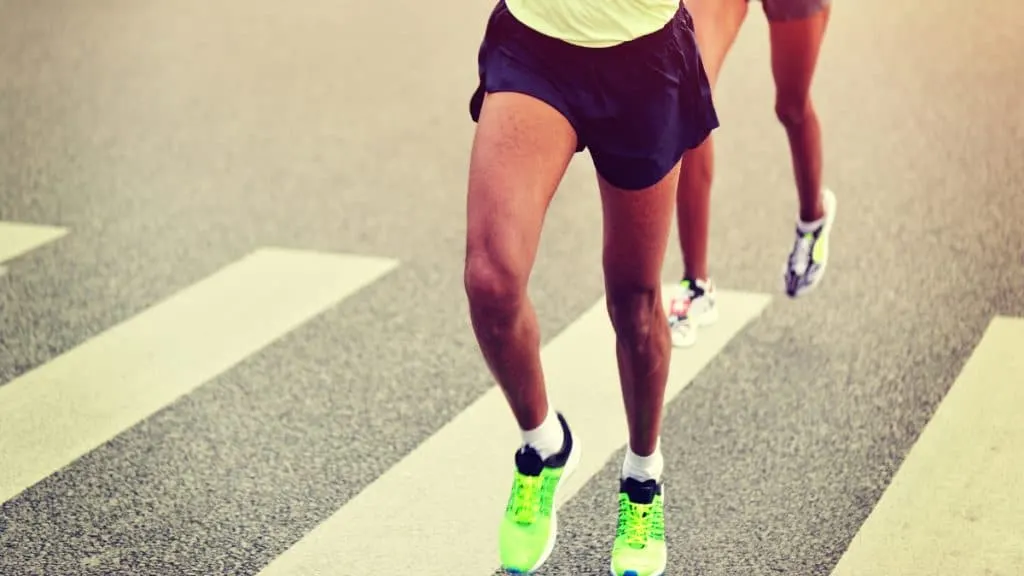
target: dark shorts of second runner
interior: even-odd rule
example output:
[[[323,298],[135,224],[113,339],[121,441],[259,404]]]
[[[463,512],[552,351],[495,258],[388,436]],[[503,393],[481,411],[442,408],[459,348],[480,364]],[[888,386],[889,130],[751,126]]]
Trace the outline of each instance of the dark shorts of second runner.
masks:
[[[560,112],[576,130],[579,151],[589,148],[597,172],[612,185],[627,190],[639,190],[657,184],[669,173],[685,151],[700,145],[719,124],[706,74],[695,41],[692,19],[681,2],[678,13],[664,28],[635,40],[605,48],[583,48],[539,33],[519,22],[508,10],[503,0],[499,0],[489,19],[478,57],[480,83],[469,104],[472,119],[478,122],[485,93],[516,92],[540,99]]]

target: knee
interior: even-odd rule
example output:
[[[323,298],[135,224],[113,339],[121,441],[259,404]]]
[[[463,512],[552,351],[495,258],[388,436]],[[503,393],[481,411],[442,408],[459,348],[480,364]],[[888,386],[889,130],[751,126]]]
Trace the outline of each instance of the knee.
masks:
[[[660,331],[665,331],[667,337],[667,329],[657,288],[652,287],[632,287],[628,288],[608,289],[607,302],[610,317],[618,342],[634,352],[643,352],[649,350]]]
[[[464,285],[474,323],[482,322],[489,326],[500,326],[512,320],[525,298],[525,283],[513,269],[499,257],[485,250],[476,250],[470,249],[467,253],[464,271]]]
[[[782,125],[788,129],[799,127],[803,125],[813,114],[813,109],[809,94],[795,95],[780,93],[776,97],[775,111],[778,119]]]

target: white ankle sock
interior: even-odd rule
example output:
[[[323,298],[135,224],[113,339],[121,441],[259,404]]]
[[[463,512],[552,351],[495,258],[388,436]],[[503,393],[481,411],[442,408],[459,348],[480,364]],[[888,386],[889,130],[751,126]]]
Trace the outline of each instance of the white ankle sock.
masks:
[[[660,450],[660,437],[653,453],[647,456],[640,456],[634,453],[631,448],[627,448],[625,457],[622,468],[622,478],[632,478],[641,482],[649,480],[654,480],[660,482],[664,467],[664,460]]]
[[[803,234],[811,233],[823,226],[826,220],[826,216],[824,216],[819,219],[812,222],[805,222],[801,220],[798,220],[797,227],[799,231]]]
[[[560,422],[554,410],[549,409],[547,416],[537,428],[521,431],[523,443],[532,447],[545,459],[561,451],[564,440],[564,432]]]

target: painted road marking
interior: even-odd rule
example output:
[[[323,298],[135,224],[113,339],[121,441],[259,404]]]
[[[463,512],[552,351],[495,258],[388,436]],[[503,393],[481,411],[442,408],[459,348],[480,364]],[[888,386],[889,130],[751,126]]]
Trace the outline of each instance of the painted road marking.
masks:
[[[290,331],[394,269],[398,263],[392,260],[277,249],[260,249],[0,388],[0,502],[4,502],[223,372]]]
[[[260,576],[318,576],[364,574],[416,574],[420,576],[491,573],[498,567],[497,532],[511,480],[511,456],[520,438],[501,392],[494,387],[268,566]],[[614,352],[614,337],[602,299],[545,347],[542,357],[554,404],[568,416],[583,447],[581,464],[563,492],[560,504],[577,492],[625,442],[627,436]],[[767,295],[720,291],[722,316],[714,328],[703,331],[698,346],[674,352],[666,402],[675,397],[728,342],[765,309],[771,298]],[[438,481],[430,480],[441,470],[459,471]]]
[[[69,231],[65,228],[12,222],[0,221],[0,262],[5,262],[31,251],[39,247],[62,237]]]
[[[966,365],[837,566],[832,576],[932,576],[943,574],[1018,576],[1024,573],[1024,425],[1024,318],[994,318]]]

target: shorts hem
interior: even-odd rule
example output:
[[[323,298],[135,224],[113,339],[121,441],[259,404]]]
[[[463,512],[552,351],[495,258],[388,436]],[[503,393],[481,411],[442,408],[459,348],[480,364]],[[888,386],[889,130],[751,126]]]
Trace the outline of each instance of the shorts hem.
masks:
[[[565,105],[557,101],[558,99],[545,96],[538,91],[512,86],[506,86],[488,87],[482,82],[472,97],[470,105],[470,114],[473,122],[478,123],[486,94],[505,93],[512,93],[524,95],[542,102],[556,111],[568,122],[574,133],[577,141],[576,152],[582,152],[585,148],[580,137],[580,131],[578,125]]]

